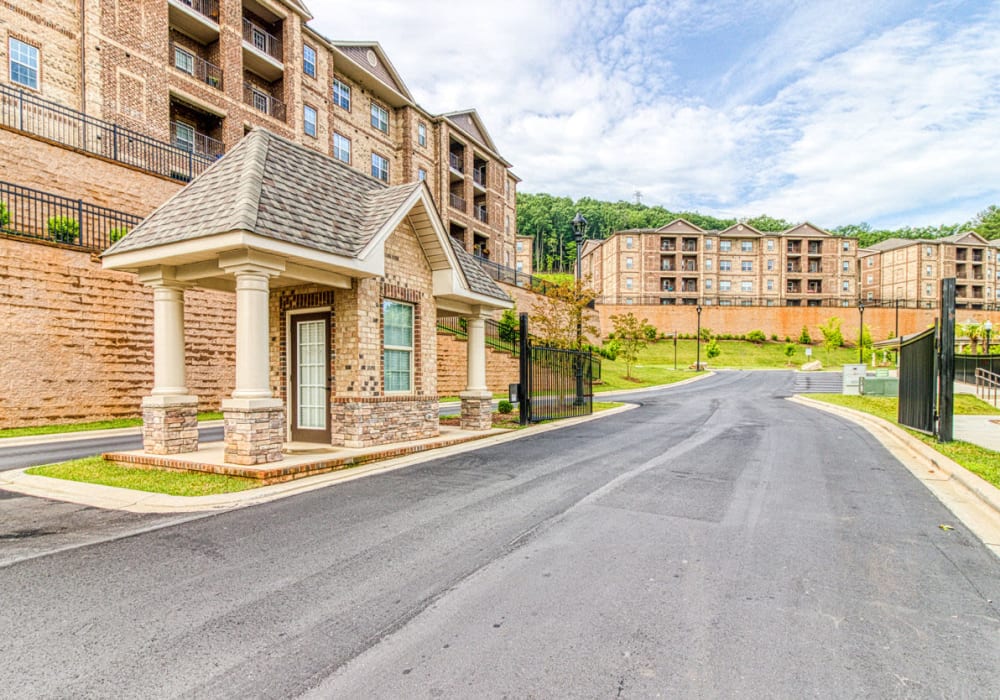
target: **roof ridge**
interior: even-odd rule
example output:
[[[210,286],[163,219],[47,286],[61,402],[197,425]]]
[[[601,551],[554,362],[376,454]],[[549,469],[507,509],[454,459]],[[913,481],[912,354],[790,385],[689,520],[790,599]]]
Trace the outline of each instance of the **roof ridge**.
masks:
[[[254,129],[247,136],[244,145],[248,152],[244,156],[245,167],[241,173],[240,181],[237,190],[237,200],[235,204],[235,220],[240,228],[249,231],[254,231],[259,217],[260,199],[264,171],[268,153],[270,149],[270,132],[262,129]]]

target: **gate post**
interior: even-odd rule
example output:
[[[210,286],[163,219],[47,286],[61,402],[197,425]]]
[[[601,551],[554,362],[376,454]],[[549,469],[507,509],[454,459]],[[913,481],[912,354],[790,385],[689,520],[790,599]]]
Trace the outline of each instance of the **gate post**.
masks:
[[[519,420],[520,425],[525,425],[529,422],[531,409],[530,400],[531,385],[530,376],[531,352],[528,328],[528,313],[520,313],[519,318]]]
[[[938,441],[943,443],[953,441],[954,392],[955,370],[955,346],[956,278],[943,279],[941,285],[941,318],[938,359],[939,395],[937,432]]]

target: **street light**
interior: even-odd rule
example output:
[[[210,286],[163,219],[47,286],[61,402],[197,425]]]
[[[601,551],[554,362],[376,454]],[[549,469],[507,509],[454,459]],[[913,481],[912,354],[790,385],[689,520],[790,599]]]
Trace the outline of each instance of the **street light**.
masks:
[[[696,306],[697,318],[696,350],[696,372],[700,372],[700,317],[702,310],[701,304]]]
[[[576,333],[576,349],[579,354],[582,350],[582,315],[583,311],[579,304],[580,300],[582,268],[581,257],[581,251],[584,234],[587,226],[587,221],[579,211],[572,221],[576,246],[576,297],[577,305],[576,312],[577,316]],[[582,356],[578,354],[575,362],[576,384],[576,396],[574,405],[579,406],[583,405],[583,375]]]
[[[991,321],[988,318],[983,325],[984,330],[985,334],[985,354],[988,355],[990,354],[990,341],[991,337],[992,325]]]
[[[863,338],[864,328],[863,317],[865,308],[863,303],[859,301],[858,308],[860,315],[859,344],[859,364],[864,364],[863,351]]]

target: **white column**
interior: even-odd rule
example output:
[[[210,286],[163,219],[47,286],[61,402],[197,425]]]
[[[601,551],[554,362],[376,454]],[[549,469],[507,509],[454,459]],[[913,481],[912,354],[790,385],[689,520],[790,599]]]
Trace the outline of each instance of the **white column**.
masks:
[[[268,399],[272,396],[270,388],[269,325],[269,275],[267,271],[256,269],[242,269],[236,271],[236,386],[232,395],[233,399]]]
[[[152,285],[154,292],[154,353],[154,386],[151,392],[153,396],[187,396],[184,324],[184,296],[183,287],[177,283],[172,283],[161,279]]]
[[[477,315],[467,319],[467,383],[466,392],[487,392],[486,375],[485,328],[485,318]]]

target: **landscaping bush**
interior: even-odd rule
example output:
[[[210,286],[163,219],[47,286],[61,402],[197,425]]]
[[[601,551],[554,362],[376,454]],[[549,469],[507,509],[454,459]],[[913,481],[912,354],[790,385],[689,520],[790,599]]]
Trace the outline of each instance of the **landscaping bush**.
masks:
[[[604,344],[598,351],[602,357],[612,362],[616,360],[621,347],[620,342],[616,339],[611,339]]]
[[[502,400],[498,402],[498,412],[502,414],[508,414],[512,413],[513,409],[513,404],[508,400]]]
[[[753,330],[746,335],[746,339],[751,342],[758,344],[761,344],[765,342],[767,338],[764,332],[760,330]]]
[[[79,236],[80,226],[77,220],[68,216],[54,216],[47,219],[47,229],[50,236],[54,241],[65,243],[74,243]]]
[[[506,343],[516,343],[519,330],[519,319],[516,310],[512,308],[504,311],[498,323],[498,332],[500,340]]]
[[[0,201],[0,228],[6,227],[9,222],[9,213],[8,208],[5,202]]]
[[[712,339],[707,346],[706,351],[708,359],[713,359],[717,357],[721,354],[721,349],[715,339]]]
[[[712,336],[712,330],[706,326],[702,326],[700,332],[701,340],[706,342],[710,340]]]
[[[657,331],[655,327],[651,325],[647,325],[643,330],[645,337],[648,342],[655,342],[657,339]]]
[[[776,342],[779,340],[778,335],[776,334],[772,334],[771,337],[771,341]]]
[[[791,359],[794,355],[796,350],[796,345],[790,342],[786,342],[784,346],[784,354],[787,359],[788,357],[788,364],[791,364]]]
[[[126,226],[121,226],[119,227],[115,227],[109,230],[108,234],[109,242],[113,244],[125,236],[130,232]]]
[[[802,331],[798,339],[798,343],[805,345],[809,345],[813,342],[806,326],[803,326]]]

